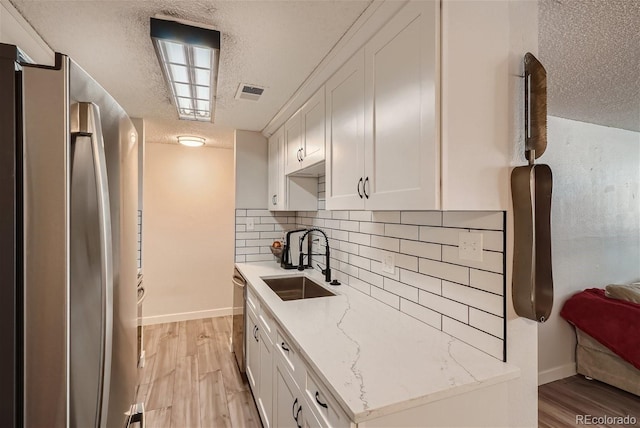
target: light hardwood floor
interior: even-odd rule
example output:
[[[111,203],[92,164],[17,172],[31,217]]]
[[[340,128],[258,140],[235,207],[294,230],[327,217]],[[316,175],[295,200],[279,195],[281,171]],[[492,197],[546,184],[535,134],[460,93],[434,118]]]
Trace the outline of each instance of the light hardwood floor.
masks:
[[[151,428],[183,428],[262,427],[248,384],[241,377],[230,349],[231,316],[148,326],[144,327],[146,359],[145,367],[140,369],[137,392],[137,402],[145,401],[146,427]]]
[[[610,416],[634,416],[637,421],[634,425],[615,425],[616,426],[640,426],[640,397],[629,393],[595,380],[590,381],[579,375],[571,377],[540,386],[538,390],[539,400],[539,428],[554,428],[584,426],[588,425],[576,423],[576,415],[591,415],[595,417]],[[615,426],[606,424],[596,426]]]

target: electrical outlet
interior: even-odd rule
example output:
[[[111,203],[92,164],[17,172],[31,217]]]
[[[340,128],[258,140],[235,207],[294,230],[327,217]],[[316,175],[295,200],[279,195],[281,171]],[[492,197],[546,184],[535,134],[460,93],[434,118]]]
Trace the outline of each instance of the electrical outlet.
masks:
[[[459,258],[461,259],[479,261],[483,260],[483,233],[467,232],[459,232]]]
[[[248,231],[252,231],[255,229],[254,218],[252,217],[247,217],[246,220],[246,230]]]
[[[382,269],[383,271],[388,273],[395,274],[395,256],[393,253],[389,253],[384,256],[382,261],[383,265]]]

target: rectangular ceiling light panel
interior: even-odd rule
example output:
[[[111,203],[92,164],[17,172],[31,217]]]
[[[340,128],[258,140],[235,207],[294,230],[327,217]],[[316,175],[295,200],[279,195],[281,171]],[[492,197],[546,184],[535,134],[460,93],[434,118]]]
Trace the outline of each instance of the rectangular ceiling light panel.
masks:
[[[193,26],[170,20],[151,18],[151,36],[163,73],[172,93],[172,97],[180,119],[213,122],[216,95],[217,91],[217,80],[220,45],[220,31]]]

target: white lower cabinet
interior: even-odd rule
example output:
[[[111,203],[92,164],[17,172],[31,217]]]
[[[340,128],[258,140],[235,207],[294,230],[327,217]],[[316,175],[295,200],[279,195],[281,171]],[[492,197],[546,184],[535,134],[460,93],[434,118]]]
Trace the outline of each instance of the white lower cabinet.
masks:
[[[272,424],[273,382],[273,375],[272,371],[267,369],[273,366],[273,346],[265,336],[261,335],[259,338],[260,352],[260,368],[264,367],[266,370],[261,370],[260,384],[258,398],[258,405],[260,413],[262,417],[263,425],[266,428],[279,426],[276,424]]]
[[[251,307],[247,307],[246,314],[247,337],[246,350],[246,373],[264,428],[300,428],[304,427],[315,428],[348,428],[354,426],[325,387],[304,361],[293,343],[287,336],[262,302],[256,300],[250,289],[248,294],[253,300]],[[254,314],[254,307],[259,313]]]
[[[258,332],[258,325],[254,316],[250,310],[246,310],[246,340],[245,347],[246,373],[249,384],[254,394],[258,391],[260,380],[260,352]]]
[[[301,428],[303,425],[303,421],[305,414],[305,407],[303,398],[293,379],[284,366],[276,361],[275,368],[275,380],[273,402],[273,419],[274,427],[285,428],[291,427],[296,428]]]
[[[264,326],[259,323],[251,310],[246,310],[246,317],[246,371],[247,377],[264,427],[269,428],[274,425],[271,424],[272,416],[273,382],[272,365],[273,367],[273,345]],[[259,308],[260,314],[257,318],[264,319],[263,315],[264,309]]]

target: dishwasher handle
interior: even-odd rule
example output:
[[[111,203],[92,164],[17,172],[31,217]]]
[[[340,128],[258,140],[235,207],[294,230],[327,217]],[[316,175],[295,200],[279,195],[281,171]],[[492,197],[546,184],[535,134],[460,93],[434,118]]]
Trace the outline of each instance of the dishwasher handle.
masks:
[[[243,277],[234,276],[232,281],[234,285],[239,287],[244,288],[246,284],[246,282]]]

